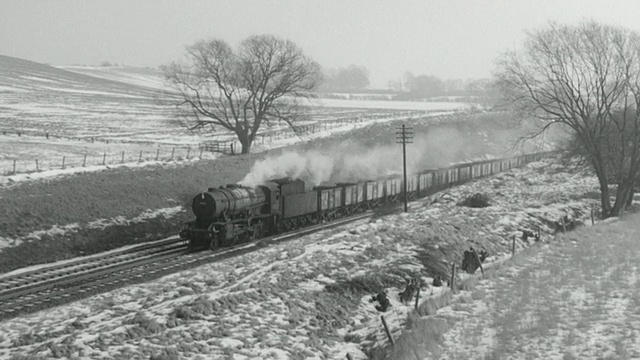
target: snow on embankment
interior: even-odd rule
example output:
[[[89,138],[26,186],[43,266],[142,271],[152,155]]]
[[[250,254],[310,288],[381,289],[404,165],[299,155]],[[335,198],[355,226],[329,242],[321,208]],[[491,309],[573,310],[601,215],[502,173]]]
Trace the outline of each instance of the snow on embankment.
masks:
[[[71,356],[88,357],[148,357],[162,354],[187,359],[223,357],[245,359],[259,356],[279,359],[294,358],[345,358],[347,351],[356,359],[362,359],[376,351],[376,344],[384,344],[385,339],[375,302],[369,302],[372,295],[386,288],[392,305],[385,315],[393,333],[397,337],[412,304],[401,304],[397,297],[409,277],[418,277],[430,284],[433,275],[448,269],[452,261],[458,264],[462,250],[471,246],[488,250],[493,259],[509,252],[513,235],[520,235],[520,229],[542,227],[545,241],[549,239],[550,223],[567,213],[584,220],[595,200],[588,195],[598,187],[593,178],[568,174],[548,160],[455,188],[412,203],[410,213],[388,216],[310,235],[294,241],[179,273],[145,284],[128,287],[43,312],[4,322],[0,328],[0,358],[23,354],[48,357],[55,351]],[[459,201],[477,192],[486,193],[491,200],[491,206],[477,209],[458,206]],[[422,299],[437,292],[439,288],[422,288]],[[527,245],[518,240],[518,248]]]
[[[62,225],[53,225],[50,229],[33,231],[25,235],[15,238],[6,238],[0,237],[0,252],[7,247],[17,246],[25,242],[40,240],[44,236],[63,236],[69,233],[82,229],[86,230],[91,229],[102,229],[116,225],[122,225],[126,226],[137,223],[141,223],[150,219],[161,217],[166,219],[186,210],[181,206],[175,206],[175,207],[151,210],[148,210],[133,218],[128,219],[122,216],[118,216],[110,219],[98,219],[82,225],[77,223]]]

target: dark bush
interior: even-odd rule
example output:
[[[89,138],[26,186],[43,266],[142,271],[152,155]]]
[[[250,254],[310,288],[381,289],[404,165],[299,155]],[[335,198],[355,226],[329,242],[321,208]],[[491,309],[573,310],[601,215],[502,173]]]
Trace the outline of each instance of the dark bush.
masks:
[[[490,206],[490,200],[487,194],[477,193],[465,199],[458,204],[459,206],[463,206],[475,208],[481,208]]]

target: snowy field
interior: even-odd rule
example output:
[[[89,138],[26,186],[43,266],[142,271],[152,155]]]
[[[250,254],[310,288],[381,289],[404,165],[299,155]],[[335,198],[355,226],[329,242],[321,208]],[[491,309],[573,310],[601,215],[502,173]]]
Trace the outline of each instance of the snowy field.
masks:
[[[317,99],[310,103],[311,106],[318,106],[334,108],[352,108],[375,109],[400,110],[420,110],[424,111],[441,110],[455,110],[463,108],[467,106],[467,104],[452,101],[455,97],[444,98],[445,102],[400,101],[380,100],[325,99]],[[100,67],[78,66],[60,66],[59,68],[88,75],[115,81],[166,91],[162,73],[158,70],[138,68],[120,67]],[[377,97],[389,99],[391,95],[359,94],[341,94],[337,93],[327,95],[351,97]]]
[[[149,147],[143,144],[106,144],[102,142],[91,143],[60,139],[45,139],[41,137],[25,136],[18,137],[0,135],[0,186],[26,180],[39,179],[82,172],[94,171],[123,166],[138,167],[148,165],[155,165],[161,162],[172,162],[195,161],[202,159],[214,159],[221,154],[202,151],[191,142],[178,147],[164,146]],[[364,128],[370,125],[398,120],[404,118],[390,117],[355,123],[348,123],[307,135],[273,138],[268,141],[256,140],[252,148],[252,153],[258,153],[307,141],[323,138]],[[430,117],[437,121],[438,116],[452,113],[451,112],[434,112],[424,117]],[[21,160],[16,160],[15,174],[13,157],[20,156]],[[192,135],[187,135],[182,140],[197,138]],[[36,172],[36,165],[40,171]]]
[[[434,274],[449,268],[451,260],[458,261],[461,251],[471,246],[489,251],[491,261],[502,258],[510,251],[511,239],[521,235],[521,230],[542,228],[544,241],[552,241],[550,224],[565,215],[587,222],[591,206],[597,202],[592,194],[598,189],[597,180],[581,174],[571,175],[548,160],[446,191],[410,204],[410,213],[392,215],[310,235],[295,241],[270,247],[238,258],[226,260],[168,276],[149,283],[124,288],[53,309],[4,322],[0,328],[0,357],[22,356],[98,358],[146,358],[163,355],[167,358],[193,359],[310,358],[344,359],[347,352],[355,359],[364,359],[387,343],[379,318],[381,314],[369,300],[373,294],[360,285],[382,279],[393,306],[384,314],[395,338],[399,337],[411,304],[400,304],[397,295],[409,277],[419,277],[429,285]],[[481,191],[491,198],[491,207],[477,209],[458,206],[458,201]],[[443,288],[422,287],[422,300],[439,293]],[[424,261],[430,254],[440,254],[441,261]],[[517,240],[517,251],[530,245]]]
[[[156,70],[121,67],[108,68],[90,67],[70,67],[58,68],[0,55],[0,95],[3,99],[0,110],[0,176],[12,172],[20,172],[84,165],[132,163],[159,158],[158,150],[167,156],[177,148],[182,157],[193,156],[201,142],[212,140],[225,142],[236,140],[231,132],[221,132],[217,134],[189,132],[175,121],[173,110],[169,102],[171,96],[164,87],[161,76]],[[330,100],[314,101],[308,103],[306,119],[297,125],[321,124],[339,119],[357,119],[380,115],[394,117],[393,113],[404,110],[429,111],[441,110],[450,111],[462,108],[463,104],[445,103],[396,103],[388,101],[366,101]],[[256,141],[261,146],[293,134],[274,134],[286,129],[283,124],[263,131]]]
[[[467,104],[456,102],[432,102],[410,101],[396,101],[374,100],[353,100],[331,99],[318,99],[313,101],[312,105],[330,107],[359,108],[373,108],[382,109],[405,110],[439,111],[442,110],[459,110],[468,106]]]

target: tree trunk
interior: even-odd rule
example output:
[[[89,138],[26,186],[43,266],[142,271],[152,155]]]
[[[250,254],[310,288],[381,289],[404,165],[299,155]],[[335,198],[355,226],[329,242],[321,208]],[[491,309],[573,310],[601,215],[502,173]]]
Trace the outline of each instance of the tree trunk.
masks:
[[[635,182],[629,193],[625,207],[627,208],[631,206],[633,202],[634,195],[636,191],[636,187]]]
[[[608,186],[602,187],[602,184],[601,186],[601,205],[602,217],[605,218],[609,217],[611,210],[610,198]]]
[[[611,209],[610,196],[608,186],[608,181],[607,177],[606,172],[600,164],[592,159],[592,164],[596,173],[599,182],[601,193],[601,202],[602,218],[606,218],[610,216]]]
[[[242,148],[241,150],[241,154],[248,154],[250,151],[250,147],[251,149],[252,142],[247,134],[236,134],[238,135],[238,139],[240,143]]]
[[[633,184],[629,182],[625,181],[618,185],[618,188],[616,192],[616,199],[613,207],[610,213],[611,216],[620,216],[624,211],[626,205],[627,205],[630,195],[632,198]]]

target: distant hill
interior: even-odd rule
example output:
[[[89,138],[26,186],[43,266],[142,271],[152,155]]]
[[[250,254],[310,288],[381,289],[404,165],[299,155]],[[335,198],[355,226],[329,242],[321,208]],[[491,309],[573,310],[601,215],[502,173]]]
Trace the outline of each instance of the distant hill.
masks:
[[[56,66],[58,68],[95,77],[101,78],[144,87],[156,90],[165,90],[163,74],[158,70],[147,68],[116,66],[108,67],[86,66]]]
[[[106,95],[117,97],[123,95],[150,96],[157,94],[158,86],[144,86],[145,81],[140,80],[137,85],[133,81],[127,82],[122,80],[126,76],[94,76],[100,71],[79,71],[75,67],[73,71],[26,60],[0,55],[0,90],[6,95],[11,92],[38,91],[44,90],[49,91],[54,91],[81,93],[85,91],[89,94],[98,90]],[[147,81],[146,84],[153,84],[153,81]]]
[[[171,120],[170,108],[163,104],[167,96],[157,85],[157,77],[149,76],[147,81],[138,70],[127,75],[123,70],[119,76],[99,77],[21,59],[0,55],[0,130],[20,130],[26,132],[35,131],[90,136],[129,129],[135,131],[158,130],[158,121]],[[125,77],[131,80],[125,82]]]

